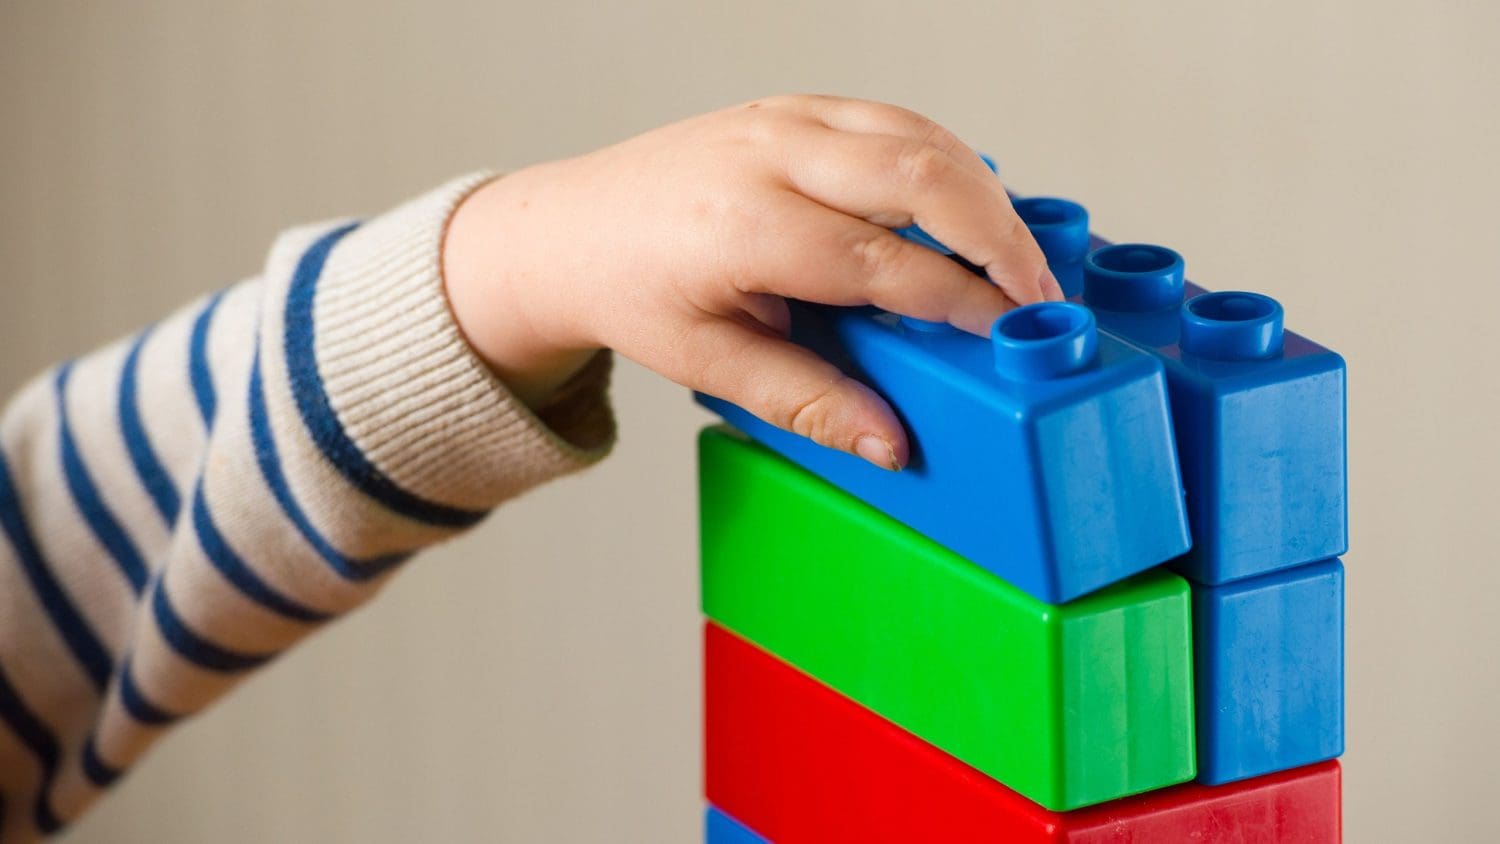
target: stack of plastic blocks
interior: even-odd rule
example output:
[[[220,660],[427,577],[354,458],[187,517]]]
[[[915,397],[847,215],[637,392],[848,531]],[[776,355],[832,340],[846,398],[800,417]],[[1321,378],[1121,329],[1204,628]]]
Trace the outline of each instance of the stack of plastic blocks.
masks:
[[[1062,199],[1015,200],[1070,300],[1020,308],[998,319],[989,339],[880,311],[794,304],[792,338],[876,389],[895,408],[911,438],[911,463],[892,473],[770,426],[710,395],[698,399],[732,425],[706,428],[699,440],[705,675],[706,838],[709,842],[1328,842],[1340,840],[1340,756],[1343,744],[1343,554],[1347,543],[1344,363],[1339,356],[1285,329],[1277,302],[1254,293],[1208,293],[1185,281],[1181,256],[1161,246],[1108,244],[1090,235],[1085,209]]]

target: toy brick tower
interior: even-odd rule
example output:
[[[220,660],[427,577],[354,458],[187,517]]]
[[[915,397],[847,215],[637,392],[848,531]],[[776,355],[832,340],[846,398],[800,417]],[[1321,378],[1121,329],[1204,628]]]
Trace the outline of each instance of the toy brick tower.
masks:
[[[1340,755],[1343,748],[1343,568],[1347,539],[1344,363],[1337,355],[1285,329],[1279,303],[1254,293],[1209,293],[1185,281],[1182,257],[1158,245],[1106,243],[1090,235],[1085,209],[1064,199],[1015,200],[1071,300],[1019,308],[998,320],[989,339],[877,311],[793,304],[793,338],[873,387],[894,407],[912,438],[911,464],[895,474],[781,431],[716,398],[698,398],[732,425],[707,428],[699,438],[705,667],[706,837],[711,842],[1333,842],[1340,838]],[[942,249],[918,230],[908,236]]]

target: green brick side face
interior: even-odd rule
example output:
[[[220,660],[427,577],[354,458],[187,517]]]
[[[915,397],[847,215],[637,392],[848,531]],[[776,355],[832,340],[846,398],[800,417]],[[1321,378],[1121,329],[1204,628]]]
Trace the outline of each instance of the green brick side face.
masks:
[[[709,617],[881,715],[1050,809],[1065,810],[1191,779],[1194,774],[1189,595],[1185,581],[1161,570],[1150,572],[1063,606],[1044,604],[762,447],[724,428],[708,428],[699,439],[703,608]]]
[[[1193,778],[1196,773],[1195,730],[1191,642],[1191,594],[1185,579],[1160,572],[1150,572],[1059,607],[1061,647],[1060,670],[1064,710],[1075,715],[1064,722],[1064,769],[1074,773],[1062,785],[1065,805],[1070,808],[1098,802],[1100,794],[1132,794]]]

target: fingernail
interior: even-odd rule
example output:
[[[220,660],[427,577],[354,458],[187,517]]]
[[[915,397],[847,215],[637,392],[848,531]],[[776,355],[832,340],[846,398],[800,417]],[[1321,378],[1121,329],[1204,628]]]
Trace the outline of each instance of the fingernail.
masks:
[[[855,443],[855,453],[875,466],[893,471],[899,471],[900,467],[892,446],[881,437],[866,434],[859,437]]]

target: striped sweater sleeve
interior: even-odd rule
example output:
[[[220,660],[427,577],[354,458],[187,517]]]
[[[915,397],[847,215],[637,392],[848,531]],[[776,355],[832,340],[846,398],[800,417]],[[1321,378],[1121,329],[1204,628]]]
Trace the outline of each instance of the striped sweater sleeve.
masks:
[[[441,242],[450,213],[486,176],[463,178],[374,219],[301,228],[279,237],[260,276],[213,295],[140,334],[38,377],[12,400],[0,422],[0,842],[28,841],[60,828],[84,810],[174,724],[198,712],[300,639],[365,601],[414,552],[476,524],[495,504],[549,478],[585,467],[608,451],[615,429],[605,397],[609,360],[603,353],[538,416],[515,400],[471,352],[448,309],[440,273]]]

